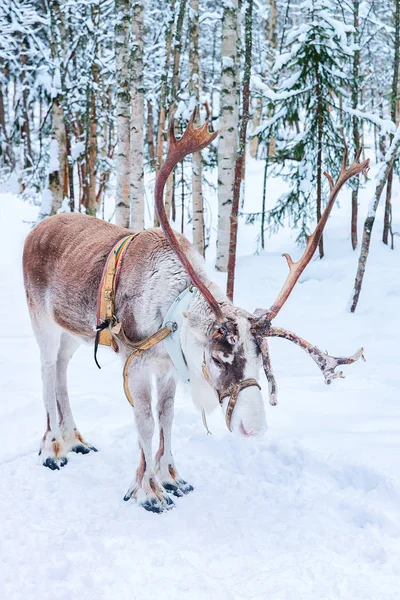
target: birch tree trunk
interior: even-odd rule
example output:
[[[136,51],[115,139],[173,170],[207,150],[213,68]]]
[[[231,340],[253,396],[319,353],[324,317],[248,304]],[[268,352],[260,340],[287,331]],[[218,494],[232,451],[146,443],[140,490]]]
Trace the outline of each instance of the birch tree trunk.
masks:
[[[315,72],[316,80],[315,92],[317,99],[317,139],[318,143],[317,150],[317,205],[316,209],[317,217],[317,223],[320,221],[322,213],[322,150],[323,128],[323,117],[322,113],[323,111],[322,106],[323,100],[321,92],[319,70],[316,64],[316,74]],[[318,246],[320,260],[324,257],[323,235],[322,234]]]
[[[182,50],[182,36],[183,24],[186,8],[187,0],[180,0],[179,8],[174,39],[173,60],[173,70],[170,93],[171,101],[169,108],[169,119],[172,119],[175,111],[178,92],[179,82],[180,63]],[[174,191],[174,181],[172,173],[167,180],[165,198],[165,210],[169,218],[171,209]]]
[[[167,17],[166,22],[165,49],[165,59],[164,70],[161,78],[160,97],[160,107],[157,137],[157,157],[156,176],[161,168],[163,157],[163,150],[164,132],[167,110],[168,82],[168,75],[170,64],[170,59],[172,38],[175,12],[174,14],[174,0],[171,0]],[[154,225],[159,226],[158,216],[155,210],[154,217]]]
[[[238,4],[237,0],[233,0],[230,4],[224,5],[222,28],[222,46],[221,51],[222,59],[220,103],[220,130],[218,152],[218,223],[217,246],[216,268],[221,271],[227,272],[229,252],[230,222],[235,174],[235,167],[237,148],[238,116],[236,70],[237,72],[237,20]]]
[[[385,157],[385,163],[382,168],[378,177],[375,192],[370,205],[367,217],[364,224],[363,236],[361,249],[355,281],[351,306],[351,312],[355,312],[358,303],[365,271],[369,250],[372,231],[376,216],[376,213],[382,193],[390,172],[391,171],[398,152],[400,148],[400,125],[396,131],[390,148]]]
[[[3,87],[2,89],[3,83],[2,81],[0,84],[0,156],[4,162],[11,170],[14,169],[15,163],[14,159],[12,146],[9,142],[7,130],[7,117],[6,113],[7,99],[7,93],[5,94],[6,102],[4,102]]]
[[[66,138],[62,107],[61,104],[61,95],[60,93],[53,99],[52,108],[52,139],[50,148],[49,179],[49,190],[52,194],[51,215],[56,214],[61,207],[64,197],[65,178],[67,154],[66,151]]]
[[[195,152],[192,156],[192,196],[193,218],[192,224],[193,238],[193,245],[203,257],[205,253],[204,228],[203,199],[202,188],[202,161],[200,152]],[[190,5],[190,22],[189,26],[190,34],[190,53],[189,57],[190,73],[190,92],[194,99],[194,104],[198,107],[200,94],[199,50],[199,35],[198,22],[199,0],[191,0]],[[196,115],[195,126],[199,125],[200,118]]]
[[[275,55],[272,50],[277,50],[277,0],[269,0],[269,12],[267,25],[265,33],[270,46],[269,51],[270,55],[269,59],[271,70],[275,59]],[[252,125],[253,132],[257,129],[261,123],[263,103],[260,95],[256,99],[256,105],[253,112]],[[259,143],[259,136],[253,136],[250,141],[250,154],[253,158],[257,156]],[[275,142],[274,138],[270,138],[270,143],[273,148],[273,152],[269,154],[274,154]],[[264,73],[264,77],[268,74]]]
[[[359,77],[360,55],[360,49],[359,44],[360,40],[359,29],[359,0],[353,0],[353,15],[354,37],[355,47],[353,57],[353,77],[351,95],[353,109],[357,111],[359,104]],[[351,241],[353,250],[356,249],[358,242],[357,232],[358,212],[358,202],[359,178],[357,177],[353,183],[354,187],[352,191],[351,233]],[[360,121],[354,114],[352,118],[353,140],[354,150],[356,154],[360,147]]]
[[[60,17],[60,5],[58,0],[54,0],[50,5],[51,39],[51,55],[54,66],[53,81],[53,86],[54,92],[51,111],[52,115],[52,139],[50,147],[50,158],[48,178],[49,184],[48,184],[51,195],[51,215],[55,214],[61,208],[64,197],[65,179],[67,155],[66,146],[66,136],[62,105],[62,100],[61,77],[59,63],[59,55],[57,45],[57,21]]]
[[[395,27],[394,60],[392,86],[390,98],[391,110],[391,118],[394,123],[397,124],[397,110],[398,88],[399,73],[400,53],[400,0],[394,0],[395,8],[395,14],[394,23]],[[387,182],[385,207],[383,235],[382,239],[383,243],[388,244],[388,237],[391,230],[391,221],[392,207],[391,200],[393,176],[393,169],[390,169]]]
[[[131,66],[131,127],[130,150],[131,154],[130,163],[131,167],[130,180],[130,227],[136,231],[140,231],[144,229],[144,172],[143,167],[144,159],[143,155],[144,149],[144,99],[143,76],[143,52],[144,30],[144,6],[141,1],[133,3],[132,24],[132,43]]]
[[[150,169],[152,170],[155,168],[156,158],[153,133],[153,109],[152,105],[149,100],[147,103],[147,143],[150,161]]]
[[[85,200],[86,213],[95,217],[97,208],[97,196],[96,191],[97,175],[96,171],[97,155],[97,125],[96,98],[96,92],[98,80],[98,72],[97,57],[95,56],[91,71],[92,73],[92,87],[90,95],[90,113],[89,136],[88,180],[87,198]]]
[[[233,300],[235,275],[237,236],[237,230],[238,226],[237,222],[243,166],[246,150],[246,136],[249,117],[250,87],[252,48],[252,20],[253,0],[247,0],[245,20],[245,67],[243,79],[243,90],[242,94],[243,102],[243,106],[240,131],[239,146],[236,161],[232,209],[230,221],[230,235],[228,268],[227,295],[230,300]]]
[[[115,220],[117,225],[124,227],[129,227],[130,215],[129,197],[130,177],[130,99],[129,40],[130,10],[130,0],[115,0],[116,19],[115,26],[116,81],[117,85],[116,99],[117,131],[116,172],[116,201]]]

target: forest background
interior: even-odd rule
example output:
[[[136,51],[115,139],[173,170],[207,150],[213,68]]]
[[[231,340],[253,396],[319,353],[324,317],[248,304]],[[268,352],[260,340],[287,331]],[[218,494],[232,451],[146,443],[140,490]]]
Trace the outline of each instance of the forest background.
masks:
[[[187,233],[190,224],[194,244],[203,256],[211,238],[212,212],[218,210],[215,267],[227,272],[230,254],[234,254],[236,239],[231,240],[231,224],[238,218],[245,223],[260,222],[255,248],[265,248],[267,233],[287,224],[294,229],[300,245],[305,240],[328,198],[329,182],[322,176],[325,169],[335,179],[339,173],[345,144],[351,158],[361,150],[382,166],[364,232],[358,276],[360,286],[376,208],[387,181],[382,241],[393,248],[396,232],[392,222],[393,169],[399,141],[395,135],[399,111],[398,85],[400,13],[399,0],[360,1],[310,0],[229,0],[218,2],[206,0],[150,0],[144,3],[131,0],[37,0],[2,0],[0,7],[0,180],[17,182],[22,197],[41,205],[40,218],[61,211],[78,210],[139,230],[158,221],[153,211],[151,190],[166,151],[168,123],[173,119],[178,133],[183,131],[195,106],[200,108],[196,121],[207,119],[211,129],[219,129],[219,139],[207,150],[188,158],[168,181],[165,197],[166,210],[176,228]],[[250,212],[243,203],[247,153],[264,164],[264,183],[259,195],[259,208]],[[358,192],[366,179],[352,180],[350,238],[352,249],[358,248]],[[277,175],[286,180],[286,190],[273,205],[268,202],[268,185]],[[217,187],[218,209],[207,201],[208,190]],[[115,200],[113,212],[105,210],[105,199],[110,196]],[[359,292],[356,281],[353,305],[355,310]],[[321,239],[318,252],[322,259],[325,250]],[[217,184],[212,174],[217,169]]]

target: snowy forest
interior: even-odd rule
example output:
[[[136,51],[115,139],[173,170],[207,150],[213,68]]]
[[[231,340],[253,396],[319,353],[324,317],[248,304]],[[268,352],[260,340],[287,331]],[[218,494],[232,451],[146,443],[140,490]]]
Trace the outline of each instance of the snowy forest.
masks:
[[[43,600],[398,600],[400,584],[400,372],[399,367],[400,237],[400,0],[0,0],[0,481],[0,598]],[[171,126],[179,140],[193,119],[195,128],[208,125],[207,144],[175,163],[156,193],[168,152]],[[167,234],[160,203],[178,239],[175,248]]]
[[[197,153],[170,178],[165,195],[166,210],[178,230],[191,223],[193,243],[202,255],[209,242],[212,213],[218,213],[216,268],[225,272],[228,267],[231,215],[242,217],[247,223],[259,222],[258,248],[265,249],[267,234],[287,223],[296,230],[297,240],[302,244],[325,204],[328,183],[323,176],[324,169],[335,179],[339,172],[345,143],[352,157],[361,149],[378,162],[384,162],[394,137],[399,111],[398,88],[400,11],[398,1],[273,0],[214,2],[195,0],[133,2],[129,0],[100,0],[95,2],[6,0],[1,3],[0,173],[3,181],[12,174],[18,181],[19,192],[27,199],[41,204],[41,218],[59,211],[80,210],[137,230],[150,225],[154,215],[151,189],[165,153],[168,122],[174,118],[177,132],[184,130],[193,108],[200,107],[197,122],[207,119],[211,130],[219,129],[219,141],[201,155]],[[247,152],[263,164],[264,180],[255,211],[244,204]],[[384,226],[381,234],[383,243],[394,246],[391,205],[393,170],[391,164],[387,176]],[[350,238],[353,250],[360,244],[357,233],[359,188],[365,181],[352,180]],[[287,182],[286,190],[273,207],[267,200],[271,178],[277,175]],[[208,190],[217,185],[218,207],[207,202]],[[111,215],[104,209],[107,195],[116,201]],[[234,201],[236,167],[241,172]],[[318,252],[322,259],[325,250],[321,239]],[[209,175],[217,168],[217,182]]]

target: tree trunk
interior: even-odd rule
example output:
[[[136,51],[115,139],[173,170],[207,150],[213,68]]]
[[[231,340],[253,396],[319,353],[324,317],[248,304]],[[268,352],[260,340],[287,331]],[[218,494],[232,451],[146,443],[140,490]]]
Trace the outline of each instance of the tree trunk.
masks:
[[[266,144],[267,150],[264,165],[263,187],[262,198],[261,226],[260,236],[261,240],[261,247],[264,251],[265,247],[265,230],[266,210],[265,212],[266,206],[266,190],[268,167],[270,155],[269,150],[270,152],[270,141],[269,136]]]
[[[171,101],[168,112],[169,116],[169,120],[171,120],[175,111],[179,84],[180,61],[182,52],[182,32],[187,0],[180,0],[179,8],[174,39],[173,62],[173,70],[170,93]],[[167,181],[165,197],[165,211],[169,217],[171,210],[173,193],[174,189],[172,173]]]
[[[115,41],[116,75],[117,88],[116,95],[117,135],[116,170],[116,200],[115,221],[118,226],[129,227],[130,215],[129,197],[130,177],[130,86],[129,51],[130,0],[115,0],[116,19],[115,26]]]
[[[170,5],[166,23],[165,48],[165,58],[164,69],[161,77],[160,98],[160,109],[158,125],[157,140],[157,157],[156,174],[157,176],[161,167],[163,158],[163,152],[164,130],[167,112],[168,80],[168,76],[170,64],[170,59],[172,39],[174,20],[175,15],[174,10],[175,5],[174,0],[170,0]],[[154,225],[159,227],[159,219],[155,210],[154,217]]]
[[[351,312],[355,312],[358,302],[360,294],[368,256],[371,237],[373,227],[380,198],[385,185],[400,147],[400,125],[395,134],[390,148],[386,156],[386,160],[378,177],[375,192],[370,205],[367,217],[364,224],[363,237],[357,272],[355,281],[351,306]]]
[[[237,223],[241,185],[243,165],[246,149],[246,135],[249,116],[250,85],[252,49],[252,20],[253,0],[247,0],[245,20],[245,66],[243,78],[243,93],[242,91],[243,105],[240,132],[239,147],[236,161],[232,208],[230,223],[230,231],[227,295],[230,300],[233,300],[235,275],[237,236]]]
[[[132,25],[131,82],[131,157],[130,161],[131,167],[130,192],[130,227],[136,231],[140,231],[144,229],[144,171],[143,167],[144,161],[144,99],[143,76],[143,47],[145,31],[144,30],[144,6],[141,1],[133,3]]]
[[[353,0],[353,15],[354,37],[355,48],[353,58],[353,75],[352,90],[351,94],[352,98],[352,107],[354,110],[358,109],[359,101],[359,76],[360,54],[360,49],[359,44],[360,40],[359,29],[359,0]],[[358,211],[358,202],[359,178],[357,177],[353,183],[354,187],[352,191],[351,229],[351,242],[353,250],[355,250],[358,242],[357,233]],[[354,152],[357,153],[360,147],[360,125],[359,120],[354,114],[352,118],[353,140]]]
[[[201,255],[205,256],[204,223],[203,201],[202,186],[202,161],[200,152],[195,152],[192,156],[192,195],[193,217],[192,225],[193,237],[193,244]],[[189,58],[190,72],[190,92],[194,99],[193,104],[198,105],[200,96],[199,48],[199,35],[198,22],[199,0],[191,0],[190,5],[190,22],[189,26],[190,34],[190,54]],[[200,119],[197,112],[195,122],[195,126],[199,125]]]
[[[71,156],[71,142],[70,131],[68,127],[66,122],[64,121],[65,125],[66,143],[66,163],[67,161],[66,177],[68,184],[69,206],[71,212],[74,212],[75,208],[74,178],[73,173],[73,164],[70,158]]]
[[[235,174],[235,167],[237,148],[238,115],[236,71],[237,67],[237,22],[238,4],[237,0],[233,0],[230,4],[224,4],[222,27],[222,43],[221,54],[222,59],[220,105],[218,160],[218,223],[217,246],[216,268],[221,271],[227,272],[229,253],[230,222]]]
[[[48,187],[51,197],[51,207],[44,204],[45,208],[41,210],[42,216],[48,216],[44,212],[50,210],[50,214],[55,214],[61,208],[64,196],[66,165],[67,158],[65,126],[62,105],[62,96],[60,66],[57,42],[58,35],[57,28],[57,24],[60,20],[60,5],[58,0],[53,0],[49,6],[50,15],[51,40],[50,44],[51,56],[53,64],[52,83],[55,94],[53,98],[51,110],[52,118],[52,138],[50,146],[50,159],[48,171]]]
[[[98,66],[96,62],[97,58],[96,56],[92,68],[92,88],[90,94],[90,112],[89,135],[88,179],[87,195],[85,199],[85,203],[86,213],[93,216],[96,216],[97,206],[97,193],[96,189],[97,177],[96,169],[97,157],[97,131],[98,123],[96,111],[96,93],[98,81]]]
[[[394,62],[391,95],[391,118],[394,123],[397,124],[397,108],[398,86],[399,73],[400,51],[400,0],[394,0],[395,8],[395,15],[394,19],[395,23]],[[391,230],[391,214],[392,210],[391,205],[391,199],[393,175],[393,169],[391,169],[389,173],[386,191],[386,195],[383,236],[382,239],[383,243],[388,244],[388,237]],[[393,138],[391,135],[391,142]]]
[[[319,75],[318,64],[316,64],[316,79],[317,83],[316,87],[317,107],[317,137],[318,141],[317,158],[317,223],[321,219],[322,209],[322,149],[323,125],[322,104],[323,100],[321,95],[321,91],[319,83]],[[322,259],[324,255],[323,236],[321,235],[320,241],[318,246],[320,259]]]
[[[269,43],[269,61],[271,71],[275,58],[275,52],[277,49],[278,38],[277,37],[277,0],[269,0],[269,7],[270,7],[267,24],[266,36]],[[263,106],[261,97],[259,95],[256,100],[256,106],[254,111],[252,120],[253,130],[254,131],[259,127],[262,117],[262,110]],[[257,136],[253,136],[250,141],[250,153],[252,157],[257,157],[260,138]],[[275,148],[275,139],[270,137],[270,148],[272,145],[273,151]],[[264,77],[269,74],[268,73],[264,73]],[[274,89],[272,85],[270,89]]]
[[[149,155],[150,163],[150,168],[152,171],[155,167],[156,161],[156,156],[154,143],[153,130],[153,110],[152,105],[149,100],[147,103],[147,143]]]
[[[31,132],[29,115],[28,104],[28,91],[25,87],[22,94],[23,104],[23,117],[22,134],[24,153],[24,167],[25,169],[29,168],[33,166],[32,148],[31,137]]]
[[[59,94],[53,99],[52,110],[52,139],[50,147],[49,180],[49,189],[52,195],[51,215],[56,214],[61,207],[64,198],[65,176],[67,156],[66,147],[66,138],[63,114],[61,103],[61,95]]]
[[[4,100],[3,90],[0,85],[0,155],[5,163],[12,171],[15,166],[15,161],[13,153],[12,147],[9,141],[7,131],[7,115],[6,111],[7,99],[7,91],[6,94],[6,104]]]

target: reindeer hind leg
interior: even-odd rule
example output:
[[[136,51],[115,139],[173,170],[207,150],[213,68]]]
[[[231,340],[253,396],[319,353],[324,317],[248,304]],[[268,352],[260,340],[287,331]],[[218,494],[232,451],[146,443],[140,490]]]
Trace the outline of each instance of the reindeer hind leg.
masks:
[[[58,470],[67,464],[63,439],[60,430],[58,420],[56,397],[57,363],[57,359],[60,343],[62,331],[52,320],[48,315],[38,312],[31,312],[31,316],[34,333],[40,349],[41,359],[41,367],[44,405],[47,417],[47,427],[40,447],[39,454],[42,460],[42,464],[52,470]]]

